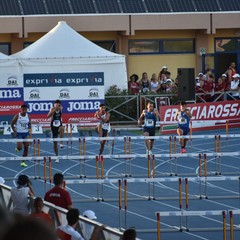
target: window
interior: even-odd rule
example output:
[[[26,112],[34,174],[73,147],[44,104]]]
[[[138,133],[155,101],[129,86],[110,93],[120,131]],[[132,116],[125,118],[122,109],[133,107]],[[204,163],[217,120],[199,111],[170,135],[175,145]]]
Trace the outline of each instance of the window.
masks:
[[[195,53],[195,43],[194,39],[156,39],[152,40],[129,40],[129,53],[130,55],[137,54],[166,54],[191,53]]]
[[[194,45],[194,41],[192,40],[163,40],[163,52],[166,53],[194,53],[195,46]]]
[[[139,41],[135,40],[131,41],[130,39],[129,46],[129,52],[130,54],[139,53],[159,53],[160,51],[160,44],[158,40],[145,40]]]
[[[23,47],[24,48],[25,48],[31,45],[33,42],[24,42]]]
[[[112,41],[94,41],[92,42],[99,46],[109,51],[116,53],[116,45],[114,40],[110,40]]]
[[[236,43],[236,39],[232,38],[222,38],[220,39],[215,39],[215,51],[218,52],[235,52],[237,50]]]
[[[6,55],[10,55],[11,53],[11,44],[9,43],[0,43],[0,52]]]

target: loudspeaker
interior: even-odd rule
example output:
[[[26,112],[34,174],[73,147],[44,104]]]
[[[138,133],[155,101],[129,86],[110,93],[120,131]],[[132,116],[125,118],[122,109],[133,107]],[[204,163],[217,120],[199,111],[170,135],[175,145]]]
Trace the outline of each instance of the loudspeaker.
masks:
[[[195,79],[194,68],[178,68],[178,73],[177,77],[178,81],[178,98],[180,101],[183,100],[195,100]]]

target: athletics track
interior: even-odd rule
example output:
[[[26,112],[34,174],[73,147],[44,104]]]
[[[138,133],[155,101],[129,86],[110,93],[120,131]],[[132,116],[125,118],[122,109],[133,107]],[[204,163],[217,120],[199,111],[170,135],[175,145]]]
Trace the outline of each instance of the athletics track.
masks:
[[[98,221],[110,226],[118,228],[136,227],[139,239],[150,240],[158,239],[167,240],[183,240],[202,239],[207,240],[232,239],[240,239],[240,154],[239,129],[230,129],[227,136],[224,131],[213,131],[194,133],[192,139],[188,141],[187,154],[181,155],[178,140],[173,136],[165,136],[155,140],[153,151],[156,156],[148,158],[145,154],[145,145],[140,132],[128,131],[115,131],[116,139],[110,138],[104,152],[103,161],[95,158],[99,148],[99,140],[93,132],[93,136],[74,134],[72,140],[66,138],[64,149],[60,149],[60,163],[55,163],[53,155],[52,140],[44,135],[34,135],[30,150],[27,168],[21,168],[18,154],[14,152],[15,144],[10,136],[1,136],[0,161],[0,176],[4,177],[7,185],[13,186],[18,175],[22,173],[31,176],[36,195],[43,197],[45,192],[52,186],[52,176],[57,172],[63,172],[66,180],[66,186],[72,197],[75,206],[82,212],[87,209],[91,209],[95,211]]]

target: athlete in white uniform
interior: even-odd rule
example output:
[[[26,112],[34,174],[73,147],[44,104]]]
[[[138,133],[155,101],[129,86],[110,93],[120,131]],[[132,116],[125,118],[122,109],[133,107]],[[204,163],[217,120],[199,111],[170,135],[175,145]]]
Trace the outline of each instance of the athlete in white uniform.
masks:
[[[100,109],[97,111],[96,112],[94,116],[95,117],[99,120],[99,125],[98,123],[97,129],[99,136],[100,137],[104,137],[108,136],[108,132],[110,131],[110,121],[109,123],[110,117],[110,112],[109,114],[106,110],[106,106],[104,104],[100,104]],[[100,156],[103,153],[104,149],[104,147],[106,140],[102,140],[100,145],[99,154]]]
[[[27,107],[25,104],[21,106],[21,112],[15,115],[12,121],[11,122],[11,127],[14,133],[14,136],[18,138],[19,139],[28,139],[30,135],[31,125],[31,121],[29,116],[27,112]],[[24,147],[23,156],[23,157],[27,157],[28,155],[28,151],[29,143],[27,142],[17,142],[16,152],[22,150],[22,146]],[[24,162],[26,161],[22,161],[21,164],[22,167],[27,167],[28,165]]]

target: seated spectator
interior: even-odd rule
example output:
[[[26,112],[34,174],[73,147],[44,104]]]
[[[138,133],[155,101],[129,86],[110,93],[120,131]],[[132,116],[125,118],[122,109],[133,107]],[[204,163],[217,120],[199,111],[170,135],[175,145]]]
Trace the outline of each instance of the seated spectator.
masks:
[[[44,206],[42,198],[38,197],[36,198],[35,198],[33,206],[33,213],[30,214],[30,218],[31,217],[35,218],[40,219],[47,222],[49,224],[47,225],[52,225],[52,220],[49,214],[45,213],[43,210],[43,206]]]
[[[206,92],[204,90],[204,85],[205,81],[203,79],[199,81],[199,86],[196,85],[195,89],[195,93],[199,93],[197,100],[197,102],[207,101],[206,100],[205,96]]]
[[[122,240],[136,240],[136,233],[135,229],[131,228],[130,228],[126,230],[125,230],[121,239]]]
[[[63,189],[64,179],[64,178],[63,174],[59,173],[55,173],[53,181],[55,186],[51,189],[45,194],[44,200],[56,205],[57,206],[67,209],[70,209],[72,206],[72,201],[70,195],[67,191]]]
[[[213,75],[209,75],[208,80],[204,82],[204,84],[203,88],[206,93],[206,96],[205,97],[207,102],[209,102],[213,100],[214,94],[214,88],[215,86],[214,79]]]
[[[225,87],[223,83],[223,79],[221,77],[220,79],[219,77],[218,82],[215,86],[214,90],[215,94],[215,99],[217,99],[217,101],[223,101],[224,97],[223,96],[219,97],[220,94],[216,94],[216,93],[220,93],[224,92]]]
[[[233,75],[233,79],[232,79],[230,87],[230,91],[234,91],[234,92],[230,94],[233,96],[232,100],[237,99],[239,99],[239,86],[240,88],[239,83],[240,85],[239,77],[240,79],[239,73],[238,75],[237,73]]]
[[[139,82],[141,92],[146,94],[148,91],[151,91],[151,82],[148,78],[148,76],[146,72],[143,72],[142,74],[142,78]]]
[[[128,82],[128,86],[130,94],[135,95],[139,93],[139,83],[137,82],[139,78],[137,74],[134,74],[130,76],[130,81]]]
[[[13,210],[14,212],[26,215],[30,214],[29,213],[28,203],[29,204],[28,196],[34,196],[34,193],[31,182],[28,177],[29,176],[23,175],[19,175],[17,182],[17,187],[13,187],[11,190],[11,199],[10,199],[8,208],[10,209],[11,203],[13,203]]]
[[[160,91],[161,85],[157,78],[157,76],[154,72],[152,75],[151,82],[151,92],[152,92],[156,93]]]
[[[71,235],[71,240],[84,240],[84,239],[78,231],[76,231],[76,228],[78,224],[79,220],[79,216],[80,214],[78,209],[73,208],[69,210],[68,211],[66,216],[67,220],[67,225],[62,225],[58,227],[57,231],[57,235],[58,237],[61,233],[61,231],[69,235]]]

